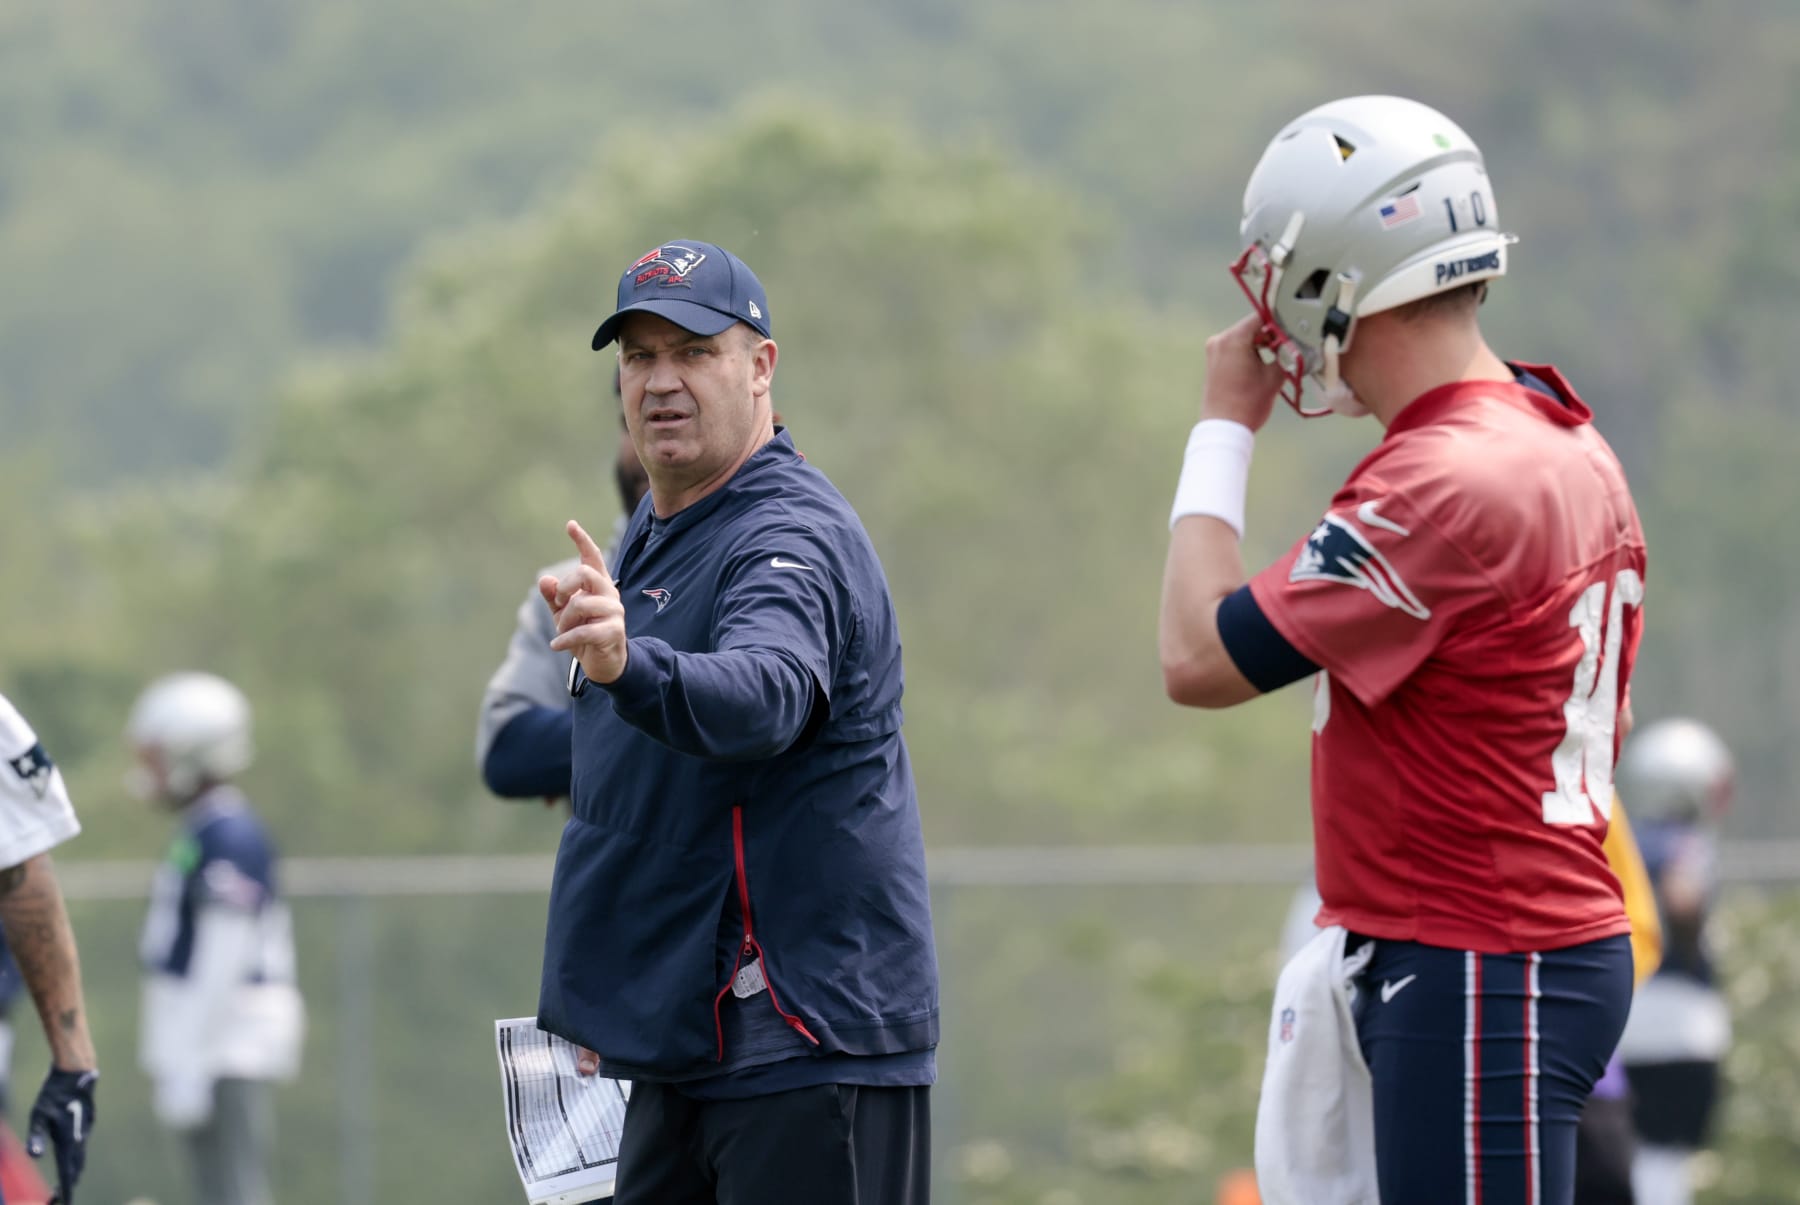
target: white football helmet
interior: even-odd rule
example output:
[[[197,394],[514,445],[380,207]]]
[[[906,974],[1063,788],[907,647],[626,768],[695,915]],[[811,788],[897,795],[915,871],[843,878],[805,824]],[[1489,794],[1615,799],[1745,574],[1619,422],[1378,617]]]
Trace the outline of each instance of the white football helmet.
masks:
[[[1340,99],[1307,112],[1284,128],[1266,148],[1246,187],[1240,233],[1244,251],[1231,270],[1266,327],[1258,343],[1276,357],[1284,371],[1283,399],[1308,418],[1328,413],[1332,407],[1302,405],[1302,384],[1309,375],[1331,396],[1338,387],[1337,357],[1350,347],[1356,320],[1446,290],[1504,275],[1507,249],[1517,238],[1498,229],[1497,207],[1480,150],[1459,126],[1426,105],[1390,95]]]
[[[164,797],[179,801],[191,798],[205,783],[226,781],[248,767],[253,759],[250,704],[240,690],[222,678],[207,673],[190,672],[168,675],[151,683],[134,704],[125,733],[134,748],[153,750],[161,768],[161,780],[141,769],[128,777],[128,785],[140,798]]]
[[[1676,718],[1654,722],[1634,732],[1625,745],[1616,768],[1615,782],[1621,798],[1633,819],[1650,822],[1688,822],[1720,818],[1730,807],[1735,781],[1735,762],[1727,746],[1710,728],[1692,719]]]

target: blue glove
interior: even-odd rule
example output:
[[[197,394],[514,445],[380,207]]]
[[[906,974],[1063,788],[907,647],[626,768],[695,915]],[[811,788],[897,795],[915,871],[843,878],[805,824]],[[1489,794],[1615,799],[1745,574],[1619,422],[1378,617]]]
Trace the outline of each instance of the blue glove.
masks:
[[[84,1168],[87,1141],[96,1117],[94,1091],[98,1076],[97,1070],[73,1071],[52,1068],[30,1112],[27,1151],[34,1159],[44,1155],[47,1140],[54,1148],[59,1191],[50,1198],[49,1205],[71,1205],[73,1189]]]

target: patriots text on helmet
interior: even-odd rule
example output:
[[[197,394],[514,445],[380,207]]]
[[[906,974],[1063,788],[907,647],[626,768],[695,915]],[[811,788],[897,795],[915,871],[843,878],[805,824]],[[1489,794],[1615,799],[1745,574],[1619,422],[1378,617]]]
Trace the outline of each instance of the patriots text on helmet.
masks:
[[[1500,254],[1497,250],[1483,255],[1441,262],[1435,265],[1436,283],[1440,285],[1472,273],[1484,271],[1499,271],[1501,267]]]

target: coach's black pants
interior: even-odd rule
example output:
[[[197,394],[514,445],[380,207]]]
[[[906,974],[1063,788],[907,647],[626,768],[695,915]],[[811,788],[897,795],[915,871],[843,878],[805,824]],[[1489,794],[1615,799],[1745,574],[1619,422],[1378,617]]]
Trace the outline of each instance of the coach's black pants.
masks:
[[[696,1101],[668,1085],[634,1082],[627,1110],[618,1164],[616,1205],[926,1205],[929,1199],[929,1087],[889,1088],[825,1085],[733,1101]]]

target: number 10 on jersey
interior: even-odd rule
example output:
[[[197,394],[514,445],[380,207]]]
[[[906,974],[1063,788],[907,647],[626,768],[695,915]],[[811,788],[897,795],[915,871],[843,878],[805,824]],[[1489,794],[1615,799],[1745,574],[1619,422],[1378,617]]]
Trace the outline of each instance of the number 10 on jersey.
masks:
[[[1613,797],[1613,767],[1618,708],[1619,662],[1623,636],[1624,607],[1642,604],[1644,581],[1634,569],[1624,569],[1609,583],[1597,582],[1585,589],[1570,612],[1569,625],[1577,630],[1582,643],[1582,655],[1576,666],[1572,691],[1563,708],[1566,732],[1551,757],[1556,789],[1542,795],[1543,820],[1551,825],[1585,825],[1593,822],[1596,812],[1601,819],[1610,819]]]

